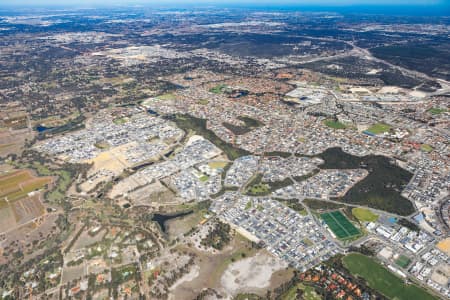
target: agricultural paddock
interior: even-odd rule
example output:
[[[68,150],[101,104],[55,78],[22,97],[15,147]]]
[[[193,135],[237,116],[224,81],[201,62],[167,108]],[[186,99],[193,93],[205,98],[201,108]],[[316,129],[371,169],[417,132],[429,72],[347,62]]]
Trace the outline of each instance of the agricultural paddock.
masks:
[[[0,176],[0,232],[8,231],[33,220],[45,214],[45,208],[41,200],[42,194],[38,192],[44,188],[53,181],[53,178],[49,176],[45,177],[37,177],[29,170],[16,170]]]

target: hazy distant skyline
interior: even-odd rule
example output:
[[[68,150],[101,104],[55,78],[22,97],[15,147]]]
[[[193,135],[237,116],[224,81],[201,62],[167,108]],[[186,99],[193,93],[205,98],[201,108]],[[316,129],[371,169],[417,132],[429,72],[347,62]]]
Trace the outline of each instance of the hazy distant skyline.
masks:
[[[142,0],[62,0],[1,0],[0,5],[7,5],[34,6],[57,5],[59,6],[68,5],[93,6],[98,5],[135,5],[137,4],[146,5],[183,4],[195,5],[214,4],[224,5],[229,4],[246,4],[269,5],[296,5],[300,6],[304,5],[313,6],[326,6],[324,5],[337,6],[366,5],[427,5],[432,6],[445,4],[447,0],[303,0],[305,1],[294,0],[212,0]]]

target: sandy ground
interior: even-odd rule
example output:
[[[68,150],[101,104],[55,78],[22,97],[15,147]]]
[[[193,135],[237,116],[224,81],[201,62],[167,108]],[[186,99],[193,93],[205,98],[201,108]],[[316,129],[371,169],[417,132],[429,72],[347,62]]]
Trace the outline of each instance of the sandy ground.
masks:
[[[403,90],[399,87],[395,86],[383,86],[378,92],[378,93],[385,94],[397,94]]]
[[[419,91],[415,90],[411,92],[410,91],[409,95],[415,97],[419,98],[423,98],[427,96],[428,95],[424,92]]]
[[[193,278],[194,273],[180,281],[171,290],[171,299],[194,299],[204,288],[212,288],[222,296],[222,299],[232,299],[234,294],[244,291],[256,293],[262,296],[266,294],[267,289],[273,289],[292,278],[293,274],[293,269],[286,269],[284,264],[272,256],[265,249],[258,250],[250,248],[250,242],[241,236],[236,235],[229,244],[222,250],[214,253],[198,250],[195,246],[185,247],[179,250],[195,254],[197,258],[194,265],[198,267],[198,274]],[[245,252],[247,257],[243,259],[240,253]],[[222,286],[227,283],[227,288]],[[243,290],[235,290],[236,287]],[[239,271],[239,275],[234,271]],[[253,278],[255,273],[257,278]],[[235,262],[230,259],[233,257]]]
[[[260,252],[255,256],[238,261],[229,265],[222,276],[221,281],[221,285],[227,295],[235,295],[240,292],[252,292],[267,289],[271,283],[272,274],[282,269],[286,268],[286,263],[268,254]]]

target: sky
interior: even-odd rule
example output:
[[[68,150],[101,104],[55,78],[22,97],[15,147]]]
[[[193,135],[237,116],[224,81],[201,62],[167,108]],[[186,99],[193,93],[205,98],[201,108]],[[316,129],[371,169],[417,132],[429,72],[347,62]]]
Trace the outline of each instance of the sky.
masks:
[[[296,5],[300,6],[305,5],[312,5],[323,6],[327,5],[332,6],[370,5],[424,5],[428,6],[441,5],[446,2],[450,2],[450,0],[0,0],[0,5],[40,6],[47,5],[60,5],[64,4],[69,5],[91,6],[92,5],[118,5],[147,4],[154,4],[158,5],[169,4],[200,4],[218,4],[222,5],[227,4],[240,4],[279,5]]]

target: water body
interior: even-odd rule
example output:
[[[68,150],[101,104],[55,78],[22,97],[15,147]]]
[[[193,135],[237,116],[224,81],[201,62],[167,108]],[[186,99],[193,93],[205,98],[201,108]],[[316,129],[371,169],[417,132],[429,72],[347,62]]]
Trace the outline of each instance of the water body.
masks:
[[[151,109],[147,109],[147,111],[150,115],[159,116],[159,114],[155,111]]]
[[[39,126],[36,126],[35,130],[39,132],[43,132],[51,129],[54,127],[46,127],[41,125],[37,125]]]
[[[194,212],[192,210],[190,211],[173,214],[153,214],[152,221],[154,221],[158,223],[161,229],[165,234],[166,232],[166,225],[165,225],[167,221],[185,216],[190,214]]]
[[[368,170],[369,175],[351,188],[345,195],[337,200],[347,203],[362,205],[366,205],[370,207],[405,216],[413,213],[415,209],[412,203],[407,199],[401,196],[401,192],[413,176],[410,172],[396,165],[394,161],[388,157],[377,155],[370,155],[362,157],[354,156],[345,152],[340,148],[331,148],[317,156],[325,161],[320,167],[322,169],[353,169],[360,168]]]

